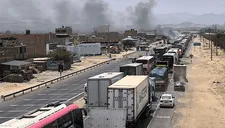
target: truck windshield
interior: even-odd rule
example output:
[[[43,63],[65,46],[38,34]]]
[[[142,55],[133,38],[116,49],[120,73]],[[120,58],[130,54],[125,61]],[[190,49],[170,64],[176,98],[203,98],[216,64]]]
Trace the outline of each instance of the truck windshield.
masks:
[[[173,66],[174,61],[173,60],[173,56],[163,56],[162,61],[167,61],[169,66],[171,66],[169,67]]]
[[[138,63],[147,64],[148,61],[146,60],[137,60],[136,62]]]

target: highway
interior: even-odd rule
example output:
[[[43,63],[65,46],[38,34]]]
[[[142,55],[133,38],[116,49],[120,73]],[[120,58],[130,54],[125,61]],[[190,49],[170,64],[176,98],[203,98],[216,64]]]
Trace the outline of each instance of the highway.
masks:
[[[174,86],[173,88],[174,83],[172,78],[173,76],[171,73],[169,76],[170,81],[168,85],[167,90],[164,92],[156,92],[156,95],[158,99],[162,94],[166,93],[173,94],[171,95],[175,96],[175,107],[173,108],[160,108],[159,105],[159,100],[158,100],[155,102],[153,102],[153,106],[151,115],[147,118],[145,117],[141,117],[139,121],[137,123],[137,127],[135,128],[172,128],[173,126],[174,116],[174,112],[179,103],[178,102],[177,100],[181,97],[184,96],[185,92],[174,91]],[[181,58],[181,63],[186,65],[189,64],[190,60],[191,59],[185,58]],[[188,56],[192,47],[191,46],[191,41],[188,46],[186,52],[184,56]],[[185,86],[185,87],[187,91],[188,85],[188,83],[187,82]]]
[[[32,110],[39,108],[44,105],[52,102],[62,100],[60,101],[65,101],[72,98],[75,100],[81,98],[83,90],[84,85],[86,82],[87,78],[104,72],[117,71],[119,70],[119,66],[132,62],[128,59],[121,59],[123,60],[118,60],[102,66],[93,69],[88,71],[53,84],[48,88],[45,87],[38,90],[16,98],[4,102],[0,102],[0,123],[1,123],[24,114]],[[154,101],[151,115],[147,118],[142,116],[137,123],[137,128],[168,128],[172,127],[172,121],[174,113],[175,108],[159,108],[159,104],[158,99],[155,103]],[[172,74],[169,75],[170,81],[166,93],[172,94],[176,97],[176,101],[180,96],[181,98],[186,92],[174,92],[173,85]],[[137,56],[141,53],[145,56],[145,52],[138,52],[131,56]],[[164,92],[157,92],[156,95],[159,98]],[[187,53],[189,53],[190,48],[188,47]]]
[[[50,88],[45,87],[35,91],[22,96],[17,97],[11,100],[5,101],[0,102],[0,123],[4,122],[11,119],[22,115],[28,112],[38,108],[51,102],[58,101],[66,101],[71,98],[74,100],[81,98],[83,90],[84,85],[86,81],[88,78],[101,73],[106,72],[118,71],[119,70],[119,66],[129,63],[131,63],[131,60],[127,59],[123,59],[121,60],[117,60],[108,64],[98,67],[80,74],[61,81],[57,83],[55,83],[49,86]],[[137,52],[137,53],[130,55],[133,56],[137,56],[142,52]],[[77,95],[81,95],[76,98]]]

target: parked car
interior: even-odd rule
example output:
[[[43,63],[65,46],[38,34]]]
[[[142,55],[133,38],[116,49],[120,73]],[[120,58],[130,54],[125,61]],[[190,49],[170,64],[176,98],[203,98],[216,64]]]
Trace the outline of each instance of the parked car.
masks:
[[[175,105],[175,97],[172,96],[172,94],[163,94],[160,98],[160,107],[174,107]]]

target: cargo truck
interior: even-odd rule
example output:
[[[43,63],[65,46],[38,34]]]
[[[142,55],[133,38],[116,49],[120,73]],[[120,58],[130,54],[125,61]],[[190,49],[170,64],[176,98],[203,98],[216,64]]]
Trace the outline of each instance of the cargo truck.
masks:
[[[136,60],[136,63],[142,63],[143,65],[143,75],[148,75],[150,71],[154,68],[155,64],[155,60],[153,56],[143,56],[139,58]]]
[[[187,79],[186,76],[186,67],[188,66],[184,65],[174,65],[173,72],[174,87],[174,91],[185,91],[185,83],[189,81]]]
[[[110,86],[108,88],[108,109],[126,109],[126,127],[129,128],[134,128],[137,121],[142,114],[144,114],[148,115],[151,109],[152,102],[151,93],[151,89],[149,85],[149,81],[148,76],[125,76],[124,78],[116,82]]]
[[[128,64],[121,66],[120,67],[120,72],[123,72],[125,76],[126,75],[143,75],[143,64],[141,63],[130,63],[132,64]]]
[[[97,107],[107,107],[107,87],[111,85],[119,80],[124,77],[124,74],[121,72],[107,72],[109,73],[104,73],[91,77],[87,80],[87,90],[86,88],[87,94],[87,104],[88,108]]]
[[[167,87],[168,83],[168,68],[163,66],[159,67],[157,67],[150,72],[149,77],[154,77],[155,79],[155,91],[165,91]]]
[[[162,58],[161,60],[163,61],[167,61],[168,63],[168,70],[172,70],[173,68],[173,64],[176,64],[177,62],[176,58],[176,54],[174,53],[165,53]]]
[[[173,48],[169,49],[167,53],[175,53],[176,61],[177,62],[179,62],[179,59],[182,54],[180,53],[179,52],[179,48]]]

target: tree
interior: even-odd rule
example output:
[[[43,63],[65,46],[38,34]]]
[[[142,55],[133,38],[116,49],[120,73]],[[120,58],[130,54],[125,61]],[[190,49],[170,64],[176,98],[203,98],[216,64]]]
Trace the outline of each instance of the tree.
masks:
[[[57,61],[62,60],[65,62],[71,61],[72,54],[70,54],[72,53],[64,49],[57,49],[52,52],[50,52],[48,56],[53,60]]]

